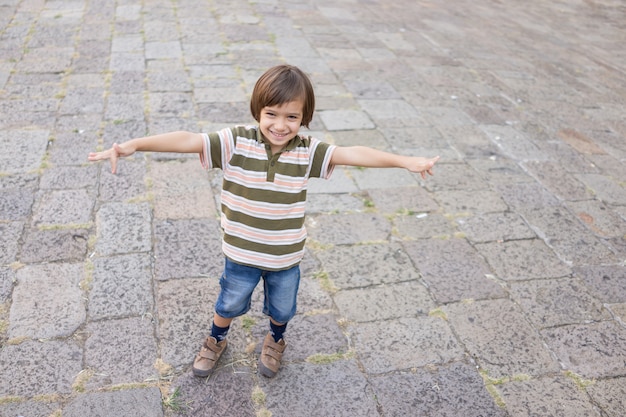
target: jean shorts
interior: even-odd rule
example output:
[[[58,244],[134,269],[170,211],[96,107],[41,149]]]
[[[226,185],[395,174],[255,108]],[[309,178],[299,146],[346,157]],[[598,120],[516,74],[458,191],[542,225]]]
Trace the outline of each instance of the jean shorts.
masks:
[[[264,305],[263,312],[279,324],[285,324],[295,316],[296,310],[296,301],[300,278],[300,269],[298,265],[286,270],[278,271],[269,271],[236,263],[226,258],[224,272],[220,280],[221,290],[216,303],[215,312],[223,318],[234,318],[242,315],[250,311],[252,293],[262,278],[264,283]]]

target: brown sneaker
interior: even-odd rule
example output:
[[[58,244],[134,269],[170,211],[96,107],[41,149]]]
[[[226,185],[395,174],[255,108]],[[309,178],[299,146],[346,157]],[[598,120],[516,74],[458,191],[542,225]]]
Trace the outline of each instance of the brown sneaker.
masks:
[[[270,332],[265,337],[258,365],[259,371],[263,376],[270,378],[274,377],[280,368],[282,356],[286,346],[284,339],[282,339],[277,343],[275,342]]]
[[[202,348],[195,358],[192,369],[195,376],[202,377],[207,377],[214,369],[219,359],[227,346],[227,340],[225,339],[219,343],[214,337],[209,336],[204,342]]]

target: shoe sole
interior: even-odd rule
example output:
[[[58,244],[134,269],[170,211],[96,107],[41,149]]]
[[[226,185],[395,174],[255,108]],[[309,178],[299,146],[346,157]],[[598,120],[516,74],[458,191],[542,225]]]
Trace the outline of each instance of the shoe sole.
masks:
[[[260,359],[258,365],[259,373],[262,375],[267,378],[273,378],[277,373],[268,368],[263,364],[261,360]]]

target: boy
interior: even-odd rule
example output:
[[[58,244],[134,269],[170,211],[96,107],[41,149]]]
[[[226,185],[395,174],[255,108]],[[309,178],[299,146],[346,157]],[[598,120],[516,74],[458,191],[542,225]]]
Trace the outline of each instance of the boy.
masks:
[[[221,196],[221,223],[224,233],[222,248],[225,255],[225,269],[220,281],[220,293],[217,300],[211,331],[196,357],[192,368],[195,376],[205,377],[211,374],[227,345],[226,337],[232,320],[248,312],[253,291],[262,277],[264,282],[264,314],[268,315],[270,330],[265,338],[259,360],[259,372],[266,377],[274,377],[278,371],[286,344],[283,336],[288,323],[296,313],[296,299],[300,278],[299,264],[303,256],[306,233],[304,223],[307,182],[311,177],[329,178],[335,165],[374,167],[403,167],[426,178],[439,158],[405,157],[365,147],[341,147],[328,144],[314,138],[297,135],[301,126],[307,127],[312,120],[315,102],[313,89],[309,79],[299,68],[288,65],[278,65],[265,72],[255,84],[249,109],[259,126],[229,128],[210,134],[175,132],[134,139],[102,152],[90,153],[89,161],[110,160],[112,172],[116,171],[118,157],[127,157],[137,151],[198,153],[204,169],[221,168],[224,174]]]

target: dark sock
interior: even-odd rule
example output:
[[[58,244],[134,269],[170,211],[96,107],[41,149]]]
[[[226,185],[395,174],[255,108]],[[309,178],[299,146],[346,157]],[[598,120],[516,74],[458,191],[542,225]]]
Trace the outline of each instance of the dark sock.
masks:
[[[282,338],[287,326],[287,323],[280,325],[274,324],[271,320],[270,323],[270,331],[273,337],[275,342],[279,342]]]
[[[219,342],[223,341],[226,337],[228,333],[230,326],[224,327],[220,327],[214,324],[213,322],[211,330],[211,336],[213,337]]]

